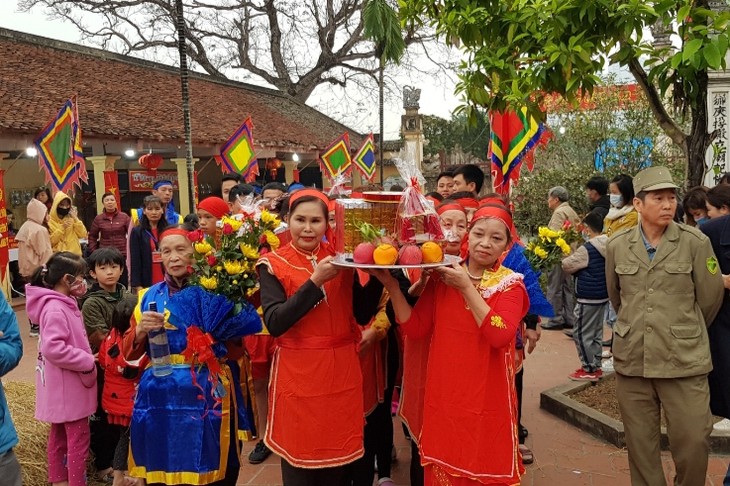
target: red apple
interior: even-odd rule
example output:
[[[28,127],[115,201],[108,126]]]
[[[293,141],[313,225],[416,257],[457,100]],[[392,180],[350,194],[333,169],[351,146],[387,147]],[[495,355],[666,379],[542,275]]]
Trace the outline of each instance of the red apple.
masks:
[[[414,245],[406,245],[401,248],[399,254],[399,258],[398,262],[402,265],[417,265],[422,263],[423,255],[421,250],[418,246]]]
[[[374,244],[370,243],[360,243],[355,249],[353,253],[353,262],[360,264],[374,264],[374,260],[373,255],[376,248]]]

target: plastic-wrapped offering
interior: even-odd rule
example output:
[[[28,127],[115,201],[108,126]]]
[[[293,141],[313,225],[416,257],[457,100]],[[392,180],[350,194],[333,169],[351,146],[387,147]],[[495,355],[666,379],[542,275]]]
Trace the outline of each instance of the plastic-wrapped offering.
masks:
[[[426,241],[444,241],[444,234],[437,213],[421,191],[421,187],[425,186],[425,180],[421,172],[414,164],[404,160],[396,158],[394,162],[402,178],[408,183],[401,197],[396,224],[397,235],[400,242],[405,243],[422,243]]]

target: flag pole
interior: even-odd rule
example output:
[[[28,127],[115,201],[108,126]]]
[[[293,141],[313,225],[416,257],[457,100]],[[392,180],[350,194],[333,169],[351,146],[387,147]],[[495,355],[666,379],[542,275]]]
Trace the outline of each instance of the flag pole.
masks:
[[[189,211],[194,213],[195,209],[193,206],[195,198],[193,149],[192,144],[190,108],[187,55],[187,48],[185,38],[185,30],[184,9],[182,0],[176,0],[176,16],[178,40],[178,46],[180,61],[180,71],[182,103],[186,153],[186,161],[188,184]]]

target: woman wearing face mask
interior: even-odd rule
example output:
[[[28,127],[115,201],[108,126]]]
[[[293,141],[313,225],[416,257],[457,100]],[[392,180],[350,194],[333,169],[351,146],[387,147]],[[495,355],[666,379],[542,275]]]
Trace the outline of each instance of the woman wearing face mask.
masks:
[[[375,313],[383,288],[374,278],[364,287],[360,286],[353,271],[336,267],[331,262],[334,252],[328,243],[333,241],[328,226],[328,199],[321,191],[302,189],[290,195],[288,219],[291,241],[274,252],[268,253],[259,260],[257,267],[260,273],[261,297],[265,324],[276,341],[269,388],[269,412],[264,444],[281,457],[283,485],[288,486],[338,486],[350,483],[347,467],[363,455],[363,384],[357,346],[362,336],[358,324],[368,324]]]
[[[632,177],[625,174],[621,174],[613,178],[609,186],[609,195],[611,206],[607,215],[604,220],[604,233],[609,237],[622,230],[634,227],[638,224],[638,214],[633,206],[634,193],[632,181]]]
[[[70,197],[60,191],[55,195],[49,215],[48,225],[52,247],[54,252],[68,251],[78,255],[82,255],[81,245],[79,239],[87,236],[87,231],[82,221],[78,219],[76,208],[72,207],[72,203]]]
[[[689,189],[681,203],[685,213],[685,222],[689,225],[698,227],[705,223],[708,219],[707,196],[708,188],[702,186],[699,186]]]
[[[373,271],[389,292],[396,316],[405,335],[414,337],[432,333],[426,376],[422,427],[420,433],[421,461],[424,466],[425,485],[449,484],[455,486],[486,484],[515,485],[524,471],[518,449],[517,414],[514,377],[515,343],[518,326],[528,310],[529,302],[521,276],[500,265],[499,261],[509,247],[512,219],[508,211],[501,207],[487,206],[477,210],[469,226],[469,231],[464,243],[467,259],[463,266],[441,267],[434,272],[437,278],[431,278],[414,308],[408,304],[396,281],[389,272],[381,270]]]
[[[69,252],[59,252],[52,256],[45,265],[35,270],[30,284],[26,286],[27,312],[30,320],[40,324],[40,335],[36,373],[36,419],[51,424],[48,442],[48,481],[54,485],[79,486],[86,485],[86,462],[90,441],[90,432],[88,418],[96,411],[97,385],[95,359],[88,342],[76,299],[86,294],[85,262],[79,255]]]

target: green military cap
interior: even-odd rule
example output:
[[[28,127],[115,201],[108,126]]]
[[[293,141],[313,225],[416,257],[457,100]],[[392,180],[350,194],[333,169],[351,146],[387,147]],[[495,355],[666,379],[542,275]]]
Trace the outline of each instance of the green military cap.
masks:
[[[633,178],[633,184],[635,195],[643,191],[647,192],[665,189],[678,189],[678,186],[674,183],[668,168],[661,166],[652,166],[641,171]]]

